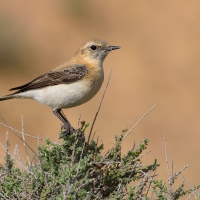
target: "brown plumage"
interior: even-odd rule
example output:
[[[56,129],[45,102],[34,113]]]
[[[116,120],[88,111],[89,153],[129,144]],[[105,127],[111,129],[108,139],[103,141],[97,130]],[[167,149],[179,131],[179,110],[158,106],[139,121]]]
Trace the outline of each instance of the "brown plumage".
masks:
[[[19,90],[16,92],[12,94],[16,94],[30,90],[35,89],[43,88],[43,87],[56,85],[68,83],[72,83],[73,82],[81,79],[86,75],[88,71],[86,67],[83,65],[77,64],[75,65],[67,68],[67,69],[59,71],[51,71],[45,74],[38,77],[32,81],[24,85],[9,89],[11,90],[9,91],[15,90]]]

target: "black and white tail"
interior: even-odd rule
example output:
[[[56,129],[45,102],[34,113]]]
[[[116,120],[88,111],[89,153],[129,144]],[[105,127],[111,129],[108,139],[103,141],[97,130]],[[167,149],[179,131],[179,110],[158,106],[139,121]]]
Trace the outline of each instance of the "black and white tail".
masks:
[[[16,98],[12,95],[8,95],[0,97],[0,101],[8,100],[11,99]]]

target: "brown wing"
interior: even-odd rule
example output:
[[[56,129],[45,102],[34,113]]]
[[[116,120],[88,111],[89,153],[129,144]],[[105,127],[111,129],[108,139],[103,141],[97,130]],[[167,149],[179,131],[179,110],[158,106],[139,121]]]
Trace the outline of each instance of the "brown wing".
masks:
[[[40,76],[32,81],[24,85],[18,87],[12,88],[9,90],[18,90],[15,94],[17,93],[24,92],[29,90],[41,88],[43,87],[56,85],[66,83],[71,83],[78,80],[82,79],[88,72],[87,68],[83,65],[78,64],[72,66],[67,69],[59,71],[50,71],[50,72]]]

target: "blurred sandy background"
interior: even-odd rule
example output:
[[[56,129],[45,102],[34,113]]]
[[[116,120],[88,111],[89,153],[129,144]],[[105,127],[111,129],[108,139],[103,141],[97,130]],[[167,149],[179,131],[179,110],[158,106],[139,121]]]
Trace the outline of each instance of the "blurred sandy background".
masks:
[[[104,100],[103,105],[94,128],[107,149],[113,144],[115,134],[119,134],[126,124],[130,121],[129,127],[133,126],[154,104],[158,104],[156,108],[144,119],[124,142],[124,152],[131,148],[134,141],[138,142],[147,136],[150,140],[149,148],[152,152],[144,158],[145,163],[151,163],[156,157],[161,165],[158,172],[166,182],[167,176],[164,151],[163,132],[166,131],[169,161],[173,159],[175,163],[174,170],[177,171],[185,165],[190,163],[190,168],[184,173],[191,186],[200,182],[200,161],[199,157],[200,147],[199,143],[200,139],[200,38],[200,1],[196,0],[187,1],[183,0],[170,1],[143,1],[89,0],[83,1],[79,0],[40,1],[28,2],[24,0],[16,1],[6,1],[0,0],[0,95],[8,94],[10,88],[23,84],[50,70],[69,59],[83,42],[94,37],[106,40],[110,45],[121,45],[122,49],[111,52],[104,62],[105,76],[105,82],[99,93],[89,102],[84,105],[64,111],[70,122],[76,127],[79,115],[88,122],[92,122],[96,111],[111,68],[113,68],[111,81]],[[24,118],[25,133],[55,140],[60,127],[60,121],[54,116],[49,108],[31,100],[11,100],[0,103],[0,116],[4,118],[9,125],[16,129],[21,130],[21,114]],[[22,143],[9,131],[12,152],[16,143]],[[6,128],[0,126],[0,142],[5,143]],[[31,146],[36,148],[37,140],[27,139]],[[21,146],[21,154],[24,150]]]

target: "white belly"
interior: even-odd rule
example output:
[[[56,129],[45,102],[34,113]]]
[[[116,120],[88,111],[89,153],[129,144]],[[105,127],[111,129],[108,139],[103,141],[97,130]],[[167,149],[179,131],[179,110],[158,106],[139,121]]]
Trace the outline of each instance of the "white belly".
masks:
[[[62,84],[53,86],[49,86],[44,88],[36,89],[21,93],[16,96],[18,98],[28,98],[33,99],[41,103],[51,107],[54,108],[61,108],[59,109],[65,108],[69,108],[77,106],[82,104],[90,100],[99,90],[102,84],[103,80],[103,79],[99,81],[93,83],[87,80],[82,79],[76,82],[69,84]]]

